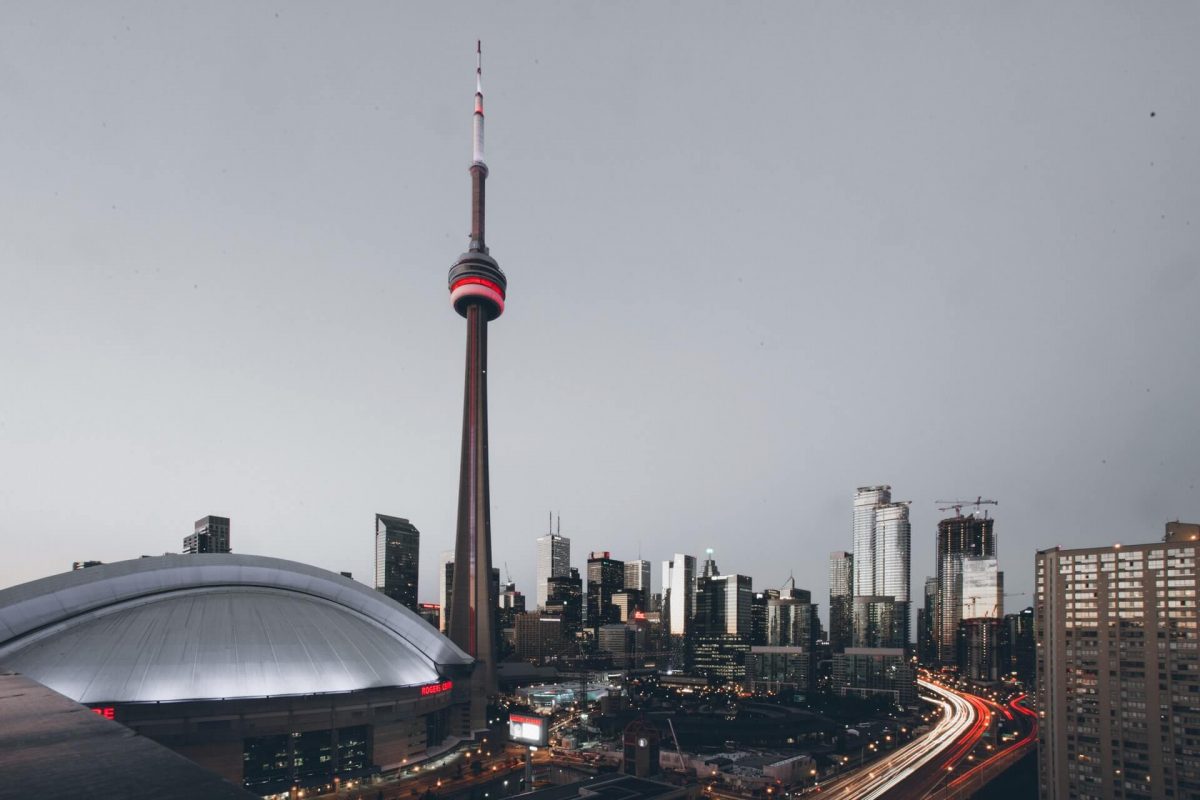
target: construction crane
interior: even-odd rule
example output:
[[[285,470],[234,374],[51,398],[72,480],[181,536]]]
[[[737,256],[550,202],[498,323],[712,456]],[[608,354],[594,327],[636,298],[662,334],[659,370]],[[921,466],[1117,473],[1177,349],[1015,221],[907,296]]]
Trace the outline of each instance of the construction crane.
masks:
[[[946,504],[938,509],[940,511],[948,511],[953,509],[957,516],[962,516],[961,509],[965,506],[975,506],[977,511],[981,505],[998,505],[998,501],[990,499],[985,499],[978,495],[975,500],[934,500],[938,504]]]

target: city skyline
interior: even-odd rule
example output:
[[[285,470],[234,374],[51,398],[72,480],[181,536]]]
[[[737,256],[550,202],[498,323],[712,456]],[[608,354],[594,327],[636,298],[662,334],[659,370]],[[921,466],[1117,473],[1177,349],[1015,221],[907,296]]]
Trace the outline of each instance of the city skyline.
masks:
[[[177,548],[196,516],[214,508],[235,521],[238,553],[282,556],[366,578],[374,563],[365,520],[382,507],[412,520],[424,537],[419,600],[436,600],[437,553],[453,546],[462,322],[444,311],[443,271],[462,243],[463,57],[480,34],[490,49],[492,135],[495,244],[521,277],[520,310],[498,330],[491,387],[494,560],[532,597],[535,544],[548,506],[561,510],[576,551],[660,561],[713,547],[724,571],[753,576],[756,590],[795,582],[825,600],[827,551],[851,547],[848,499],[856,486],[889,482],[911,502],[913,580],[934,574],[935,497],[994,496],[1006,591],[1031,592],[1034,551],[1152,538],[1166,520],[1200,517],[1193,404],[1198,346],[1186,322],[1197,290],[1194,207],[1200,156],[1184,143],[1200,117],[1187,77],[1200,68],[1179,4],[1160,16],[1129,10],[1045,10],[975,9],[940,18],[876,10],[764,7],[761,18],[703,5],[685,19],[667,9],[642,8],[638,27],[609,9],[488,9],[459,9],[253,10],[181,14],[108,4],[103,9],[16,8],[0,43],[14,67],[1,78],[14,109],[0,146],[22,155],[5,182],[0,407],[0,536],[41,546],[0,566],[0,587],[54,574],[78,559],[117,560]],[[888,447],[864,420],[888,420]],[[947,463],[966,444],[981,457]]]

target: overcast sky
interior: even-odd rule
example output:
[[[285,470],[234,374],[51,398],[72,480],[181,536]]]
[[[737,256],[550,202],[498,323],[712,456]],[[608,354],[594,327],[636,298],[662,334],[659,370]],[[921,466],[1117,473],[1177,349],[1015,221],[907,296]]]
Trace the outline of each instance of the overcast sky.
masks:
[[[83,559],[115,560],[176,550],[201,515],[230,515],[234,551],[286,557],[371,580],[374,512],[409,517],[422,531],[421,599],[436,600],[438,554],[453,547],[466,324],[449,306],[445,272],[467,244],[474,41],[484,39],[490,247],[509,277],[509,309],[489,330],[494,560],[532,597],[534,542],[555,510],[579,567],[594,548],[625,558],[661,559],[714,547],[721,571],[751,574],[757,590],[794,578],[827,605],[827,552],[850,547],[854,487],[885,482],[912,505],[914,595],[932,569],[938,498],[989,496],[1009,592],[1030,592],[1035,548],[1156,540],[1168,519],[1200,520],[1200,92],[1200,7],[1193,3],[265,3],[27,3],[0,4],[0,587],[54,574]]]

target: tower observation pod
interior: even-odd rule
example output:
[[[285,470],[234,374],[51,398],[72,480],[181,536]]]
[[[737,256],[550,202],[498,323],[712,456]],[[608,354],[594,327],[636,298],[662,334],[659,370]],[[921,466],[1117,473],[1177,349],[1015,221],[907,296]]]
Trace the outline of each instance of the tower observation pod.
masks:
[[[485,183],[489,172],[484,160],[484,117],[479,54],[473,123],[473,159],[469,169],[472,185],[470,245],[450,269],[448,279],[452,307],[467,320],[467,334],[463,426],[453,582],[448,630],[451,640],[476,660],[471,682],[470,720],[464,733],[485,730],[488,696],[496,694],[496,611],[498,604],[491,582],[492,569],[487,410],[487,323],[503,314],[508,281],[485,245]]]

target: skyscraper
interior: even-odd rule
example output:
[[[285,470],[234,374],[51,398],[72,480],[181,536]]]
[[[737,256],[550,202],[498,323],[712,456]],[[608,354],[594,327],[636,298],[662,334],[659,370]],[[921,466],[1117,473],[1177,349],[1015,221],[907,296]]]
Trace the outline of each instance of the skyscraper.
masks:
[[[650,595],[651,565],[648,560],[635,560],[625,562],[624,585],[624,590],[638,590],[647,601]]]
[[[911,527],[909,519],[909,504],[905,502],[893,502],[876,508],[875,565],[875,593],[893,598],[899,623],[900,642],[896,646],[910,648],[911,638]]]
[[[876,572],[876,508],[891,503],[891,487],[887,485],[859,487],[856,492],[853,509],[853,594],[870,595],[883,594],[876,590],[875,580]]]
[[[960,515],[944,519],[938,523],[936,548],[937,590],[933,622],[936,665],[941,666],[954,666],[957,660],[957,636],[959,623],[962,619],[962,581],[963,559],[970,557],[995,557],[996,551],[993,527],[995,521],[986,516]]]
[[[537,540],[536,582],[537,608],[544,608],[547,602],[549,578],[569,575],[570,563],[570,539],[551,532]]]
[[[1169,522],[1163,542],[1038,552],[1035,559],[1035,616],[1037,692],[1039,715],[1038,765],[1041,800],[1149,798],[1153,800],[1200,797],[1200,644],[1197,593],[1200,589],[1200,528]]]
[[[593,631],[593,635],[597,637],[600,625],[616,623],[620,621],[619,611],[612,601],[612,595],[623,588],[625,562],[610,558],[609,551],[591,552],[587,565],[587,626]]]
[[[663,561],[663,595],[661,616],[663,631],[668,640],[668,656],[670,667],[678,669],[687,667],[689,661],[688,649],[688,635],[691,630],[696,587],[696,557],[676,553],[671,561]]]
[[[814,645],[816,632],[814,622],[816,609],[811,602],[811,594],[808,590],[793,589],[779,592],[777,597],[766,599],[766,646],[781,646],[804,647],[810,653]]]
[[[696,559],[692,556],[681,554],[675,554],[672,560],[663,562],[663,626],[668,635],[683,637],[688,633],[694,612],[693,600],[695,595],[696,575]]]
[[[1012,676],[1024,686],[1032,688],[1035,680],[1036,654],[1034,631],[1034,608],[1028,607],[1019,612],[1005,615],[1001,631],[1000,656],[1002,673],[1007,676]]]
[[[380,514],[375,514],[375,588],[391,598],[415,611],[418,609],[419,530],[406,519]]]
[[[854,500],[853,533],[855,547],[853,563],[853,596],[872,597],[878,603],[880,598],[890,598],[895,605],[895,613],[900,641],[893,646],[908,648],[910,639],[911,587],[911,530],[908,502],[892,502],[890,486],[859,487]],[[855,622],[854,629],[863,629],[864,625]],[[856,641],[854,646],[867,646]]]
[[[852,553],[841,551],[830,552],[829,563],[829,574],[830,596],[829,615],[830,619],[829,638],[832,651],[839,652],[852,645],[852,610],[854,557]]]
[[[923,605],[918,611],[917,652],[918,661],[923,664],[929,665],[934,663],[936,652],[933,625],[936,597],[937,582],[936,577],[926,577],[924,582]]]
[[[470,730],[477,731],[485,727],[487,697],[497,691],[496,662],[496,598],[491,583],[490,487],[488,461],[487,381],[487,323],[503,314],[508,282],[485,244],[485,188],[488,169],[484,161],[484,118],[480,60],[473,118],[472,206],[469,248],[449,270],[448,282],[453,308],[467,320],[467,337],[464,404],[454,582],[449,629],[450,638],[476,661],[472,682]]]
[[[231,553],[230,518],[209,515],[194,522],[194,532],[183,539],[183,554],[218,553]]]
[[[444,633],[449,629],[449,615],[450,601],[453,594],[454,552],[443,552],[441,556],[439,574],[439,595],[441,607],[440,624],[440,630]]]
[[[561,632],[568,645],[572,645],[582,631],[583,621],[583,583],[577,569],[570,568],[567,575],[551,577],[548,581],[548,595],[545,610],[547,616],[559,616],[562,620]]]
[[[692,634],[693,669],[700,674],[739,680],[745,677],[745,659],[750,647],[753,593],[751,577],[742,575],[705,575],[697,579],[696,609]]]

